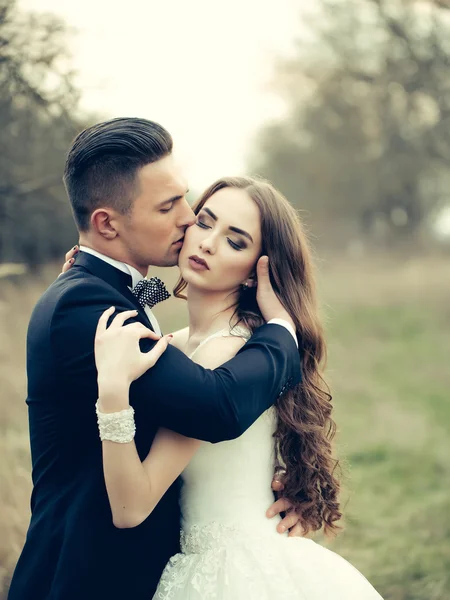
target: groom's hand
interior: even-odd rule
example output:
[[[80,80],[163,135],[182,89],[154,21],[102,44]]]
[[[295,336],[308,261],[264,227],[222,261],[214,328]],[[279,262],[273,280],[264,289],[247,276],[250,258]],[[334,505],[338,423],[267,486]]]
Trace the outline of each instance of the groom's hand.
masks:
[[[281,513],[285,513],[284,518],[277,524],[277,531],[281,534],[289,531],[288,537],[304,537],[304,532],[299,515],[295,511],[291,502],[287,499],[283,497],[279,499],[267,510],[266,515],[268,518],[272,518]]]
[[[304,530],[299,517],[295,511],[290,501],[285,498],[281,497],[267,510],[266,515],[268,518],[272,518],[281,513],[285,513],[285,517],[277,524],[277,531],[282,534],[289,530],[288,537],[300,537],[304,536]],[[285,475],[285,469],[276,469],[272,482],[272,488],[274,492],[282,492],[284,488],[283,480]]]
[[[269,260],[267,256],[261,256],[257,264],[257,294],[256,296],[259,307],[264,318],[267,322],[273,319],[281,319],[287,321],[295,332],[295,327],[294,323],[286,309],[283,306],[277,296],[271,284],[269,272]]]

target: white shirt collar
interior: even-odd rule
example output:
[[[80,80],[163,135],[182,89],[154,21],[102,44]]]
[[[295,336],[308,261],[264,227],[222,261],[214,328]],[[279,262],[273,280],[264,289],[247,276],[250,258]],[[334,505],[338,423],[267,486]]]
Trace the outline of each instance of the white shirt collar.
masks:
[[[80,245],[80,250],[87,253],[92,255],[106,262],[112,266],[129,275],[132,277],[132,290],[136,286],[138,282],[145,278],[137,269],[125,263],[118,261],[91,248]]]

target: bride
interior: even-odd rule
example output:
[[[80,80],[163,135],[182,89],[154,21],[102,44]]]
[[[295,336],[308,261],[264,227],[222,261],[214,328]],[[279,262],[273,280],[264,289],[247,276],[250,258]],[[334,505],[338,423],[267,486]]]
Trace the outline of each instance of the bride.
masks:
[[[161,339],[148,354],[140,353],[139,340],[149,333],[140,323],[123,324],[135,315],[134,311],[118,314],[107,328],[114,307],[105,312],[99,321],[95,345],[99,390],[97,413],[102,440],[110,427],[130,433],[125,444],[103,439],[104,475],[114,522],[117,527],[134,527],[146,519],[173,481],[182,473],[181,508],[182,512],[181,553],[169,559],[154,598],[158,600],[275,600],[374,600],[382,598],[369,583],[349,562],[306,537],[279,536],[263,513],[272,500],[271,484],[274,466],[285,468],[284,495],[291,501],[300,516],[305,534],[323,529],[326,535],[336,534],[341,515],[338,498],[339,486],[331,443],[335,430],[330,396],[322,378],[321,366],[325,358],[325,344],[317,308],[312,262],[306,236],[295,210],[271,184],[247,177],[222,178],[205,191],[194,209],[198,221],[187,230],[179,261],[181,276],[174,295],[188,298],[189,327]],[[141,463],[132,439],[134,429],[133,410],[128,403],[128,386],[156,361],[170,342],[205,367],[213,369],[233,358],[263,320],[256,302],[255,264],[261,255],[267,255],[275,289],[296,325],[303,382],[286,393],[237,440],[214,444],[200,442],[161,428],[146,459]]]

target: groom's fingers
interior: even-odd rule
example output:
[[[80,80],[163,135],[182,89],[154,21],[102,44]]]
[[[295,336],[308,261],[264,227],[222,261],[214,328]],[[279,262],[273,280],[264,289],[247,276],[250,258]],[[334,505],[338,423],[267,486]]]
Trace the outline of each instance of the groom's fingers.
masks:
[[[299,518],[290,501],[286,498],[280,498],[270,507],[266,513],[267,518],[271,518],[281,513],[287,513],[285,517],[279,522],[277,526],[277,530],[279,533],[283,533],[295,527],[299,524]],[[292,535],[298,535],[298,530]]]
[[[258,261],[256,270],[257,272],[258,294],[267,293],[269,286],[271,290],[269,271],[269,260],[267,256],[261,256]]]
[[[286,476],[286,472],[285,468],[277,467],[274,474],[272,482],[272,490],[276,492],[279,492],[284,490],[284,483]]]
[[[284,490],[284,484],[278,479],[274,478],[272,482],[272,490],[276,492],[279,492]]]
[[[279,499],[267,510],[266,515],[269,518],[271,518],[278,514],[282,512],[286,512],[288,510],[293,507],[292,506],[288,499],[282,497]]]
[[[277,526],[277,530],[279,533],[283,533],[298,524],[298,516],[294,510],[291,510]]]
[[[266,321],[274,318],[272,314],[274,303],[279,302],[271,285],[269,271],[269,260],[267,256],[263,256],[258,260],[257,267],[257,301],[260,309]]]
[[[269,321],[276,318],[281,319],[288,322],[293,328],[295,331],[295,326],[293,321],[289,314],[277,296],[271,284],[269,270],[269,260],[267,256],[263,256],[258,260],[257,267],[257,276],[258,280],[256,297],[258,305],[265,320]]]
[[[305,531],[303,527],[299,521],[290,531],[288,535],[290,537],[302,537],[305,535]]]

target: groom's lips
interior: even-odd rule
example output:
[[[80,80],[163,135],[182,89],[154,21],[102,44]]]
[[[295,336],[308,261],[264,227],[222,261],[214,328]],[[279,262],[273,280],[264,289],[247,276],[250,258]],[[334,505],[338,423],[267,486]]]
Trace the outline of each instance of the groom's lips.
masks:
[[[171,245],[180,246],[180,248],[183,244],[184,240],[184,236],[178,240]]]

